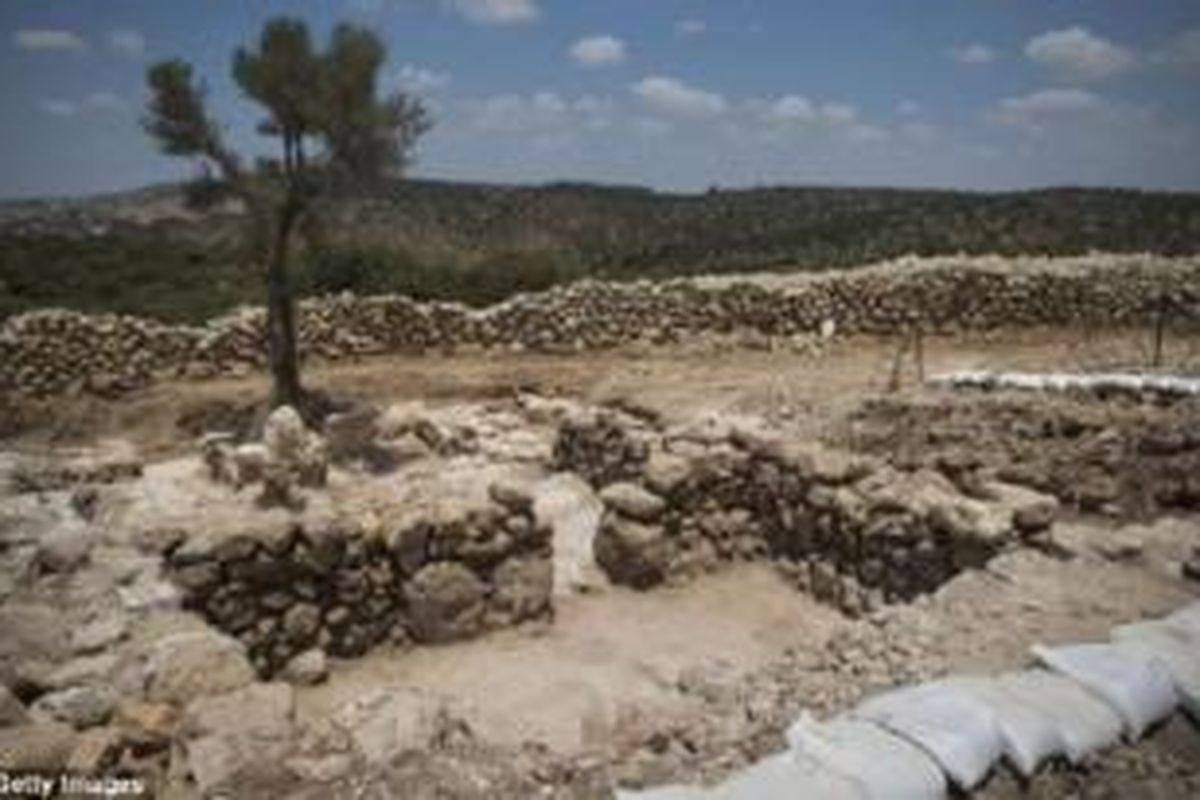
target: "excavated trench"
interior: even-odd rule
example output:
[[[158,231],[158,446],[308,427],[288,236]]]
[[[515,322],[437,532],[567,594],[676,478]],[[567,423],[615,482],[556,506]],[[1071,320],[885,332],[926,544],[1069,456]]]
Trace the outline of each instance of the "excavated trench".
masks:
[[[877,460],[800,442],[752,417],[670,430],[650,418],[610,407],[572,415],[558,425],[551,462],[557,473],[573,473],[593,488],[604,507],[589,552],[610,581],[642,590],[664,583],[678,583],[738,562],[770,562],[795,586],[818,601],[851,616],[931,593],[965,570],[980,568],[1004,549],[1024,543],[1050,526],[1058,504],[1052,498],[1012,485],[989,481],[970,496],[937,471],[900,472]],[[184,595],[184,605],[245,644],[255,667],[265,676],[275,675],[297,656],[316,647],[341,658],[359,657],[379,644],[443,643],[553,615],[556,549],[574,546],[558,537],[552,523],[535,513],[535,498],[544,474],[523,482],[468,474],[473,496],[415,505],[394,499],[365,513],[351,501],[290,514],[253,512],[251,523],[210,536],[191,536],[167,551],[169,574]]]

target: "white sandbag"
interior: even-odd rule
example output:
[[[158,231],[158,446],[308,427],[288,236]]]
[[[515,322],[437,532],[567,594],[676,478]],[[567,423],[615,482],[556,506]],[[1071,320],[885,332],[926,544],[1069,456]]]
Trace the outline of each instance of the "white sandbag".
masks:
[[[1111,638],[1117,648],[1142,657],[1158,658],[1165,666],[1170,675],[1182,707],[1195,719],[1200,720],[1200,629],[1194,632],[1183,626],[1170,624],[1164,621],[1153,621],[1120,626],[1112,631]]]
[[[615,794],[616,800],[705,800],[710,797],[703,788],[688,786],[665,786],[641,790],[624,790],[618,789]]]
[[[947,787],[945,778],[937,764],[920,748],[869,721],[840,717],[820,724],[806,713],[787,730],[787,737],[791,751],[796,755],[813,759],[826,768],[852,780],[863,789],[866,800],[940,800],[946,796]]]
[[[989,708],[969,694],[944,682],[934,682],[891,692],[869,699],[850,713],[852,717],[873,721],[918,745],[932,756],[955,784],[968,791],[980,782],[1003,754],[1003,744]]]
[[[1046,666],[1072,679],[1097,694],[1118,712],[1131,739],[1139,739],[1149,726],[1173,713],[1178,701],[1171,677],[1163,663],[1157,659],[1140,657],[1109,644],[1086,644],[1053,648],[1034,646],[1032,654]]]
[[[1162,620],[1163,623],[1180,627],[1191,632],[1196,635],[1200,635],[1200,601],[1192,603],[1177,611]]]
[[[1079,763],[1089,755],[1112,746],[1120,740],[1122,723],[1118,714],[1097,696],[1065,677],[1042,669],[1033,669],[999,676],[996,680],[997,685],[1021,704],[1038,709],[1052,721],[1066,747],[1066,754],[1071,763]]]
[[[1023,776],[1030,777],[1043,762],[1053,757],[1068,754],[1068,745],[1058,725],[1053,718],[1028,699],[1013,691],[999,679],[979,678],[955,678],[946,682],[962,689],[989,708],[1003,743],[1004,756]]]
[[[819,798],[823,800],[869,800],[856,783],[810,759],[796,756],[788,751],[769,757],[743,770],[711,790],[705,797],[709,800],[797,800],[801,798]]]

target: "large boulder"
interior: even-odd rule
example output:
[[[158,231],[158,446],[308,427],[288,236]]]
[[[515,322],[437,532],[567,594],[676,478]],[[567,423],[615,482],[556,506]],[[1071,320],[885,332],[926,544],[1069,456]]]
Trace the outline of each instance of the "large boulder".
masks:
[[[484,614],[486,589],[478,577],[463,565],[452,562],[439,562],[423,567],[403,589],[409,609],[413,635],[418,641],[433,642],[449,641],[471,635],[479,629]]]
[[[610,513],[605,519],[594,541],[594,550],[596,561],[614,583],[627,585],[637,588],[648,588],[661,582],[667,573],[670,549],[662,527],[645,525]]]
[[[254,672],[242,644],[227,636],[211,631],[190,631],[167,635],[153,644],[145,665],[144,683],[147,697],[152,701],[185,704],[199,697],[227,692],[243,687],[254,680]]]

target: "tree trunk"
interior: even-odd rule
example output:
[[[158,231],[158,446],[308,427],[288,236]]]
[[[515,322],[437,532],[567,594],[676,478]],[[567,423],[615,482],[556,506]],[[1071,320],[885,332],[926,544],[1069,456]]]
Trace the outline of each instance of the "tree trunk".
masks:
[[[267,267],[267,317],[268,356],[272,379],[271,409],[287,404],[296,409],[303,417],[307,417],[305,397],[300,381],[295,314],[295,303],[288,277],[289,242],[295,217],[291,210],[285,209],[280,216]]]

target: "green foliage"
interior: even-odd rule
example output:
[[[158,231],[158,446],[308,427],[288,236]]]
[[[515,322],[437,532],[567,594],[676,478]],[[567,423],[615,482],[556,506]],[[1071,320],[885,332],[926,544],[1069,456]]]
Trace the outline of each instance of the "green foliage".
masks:
[[[382,194],[339,197],[321,219],[326,241],[304,253],[293,283],[303,295],[350,290],[361,294],[397,292],[423,299],[457,300],[477,306],[585,276],[619,279],[725,272],[833,269],[911,253],[1077,254],[1092,251],[1200,254],[1200,194],[1067,189],[998,194],[860,189],[795,188],[713,192],[705,195],[666,195],[639,189],[584,186],[508,187],[403,181]],[[0,314],[53,305],[97,311],[120,310],[186,320],[202,319],[240,303],[261,303],[258,281],[239,267],[246,220],[211,214],[196,221],[151,227],[115,226],[105,236],[82,238],[40,232],[18,236],[0,229]]]

